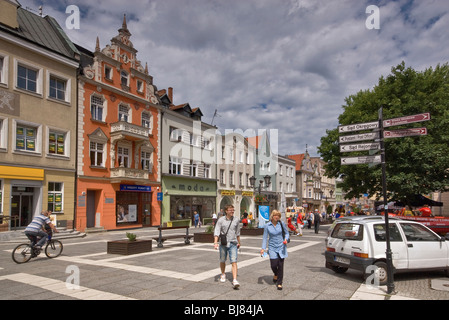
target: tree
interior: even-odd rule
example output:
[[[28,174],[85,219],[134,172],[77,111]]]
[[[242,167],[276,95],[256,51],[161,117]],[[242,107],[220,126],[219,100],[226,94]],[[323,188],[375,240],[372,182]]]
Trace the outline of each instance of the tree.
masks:
[[[371,90],[360,91],[356,94],[345,98],[344,112],[339,116],[339,125],[344,125],[374,121],[378,120],[378,109],[383,106],[384,119],[388,119],[427,112],[431,113],[431,120],[426,122],[394,127],[390,129],[397,129],[426,126],[428,131],[426,136],[385,139],[387,182],[388,198],[407,202],[407,198],[417,194],[426,194],[437,191],[449,191],[449,67],[447,63],[434,69],[431,67],[422,72],[418,72],[402,63],[391,69],[391,74],[386,77],[381,77],[378,84]],[[347,198],[356,197],[363,193],[367,193],[371,196],[382,194],[382,178],[380,165],[341,165],[340,160],[343,155],[339,150],[339,134],[337,129],[327,130],[325,136],[321,138],[321,144],[318,149],[323,159],[327,163],[325,167],[327,175],[335,177],[344,176],[343,181],[340,185],[347,194]],[[350,153],[351,156],[367,155],[367,151]]]

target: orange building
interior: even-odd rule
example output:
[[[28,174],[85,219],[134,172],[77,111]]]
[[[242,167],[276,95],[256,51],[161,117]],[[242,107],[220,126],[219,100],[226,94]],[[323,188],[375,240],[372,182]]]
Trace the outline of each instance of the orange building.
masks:
[[[131,34],[127,28],[125,16],[118,35],[111,39],[110,43],[101,50],[98,37],[94,53],[77,46],[81,54],[81,73],[79,77],[78,106],[78,149],[76,207],[75,227],[81,231],[97,228],[108,230],[156,225],[160,225],[160,203],[157,199],[157,194],[161,187],[158,165],[159,151],[159,124],[160,112],[159,99],[154,93],[153,78],[137,59],[137,51],[130,40]]]

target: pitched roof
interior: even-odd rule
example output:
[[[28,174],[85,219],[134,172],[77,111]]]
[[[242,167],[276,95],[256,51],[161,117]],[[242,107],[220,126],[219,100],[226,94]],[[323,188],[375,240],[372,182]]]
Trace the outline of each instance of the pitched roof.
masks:
[[[302,162],[305,156],[305,154],[296,154],[294,155],[288,155],[287,157],[293,160],[295,160],[296,164],[295,166],[295,170],[297,171],[301,170]]]
[[[75,55],[79,55],[78,51],[55,19],[49,16],[42,17],[19,7],[17,10],[17,19],[19,26],[17,29],[11,28],[4,25],[0,24],[0,30],[13,34],[19,37],[71,59],[75,59]]]

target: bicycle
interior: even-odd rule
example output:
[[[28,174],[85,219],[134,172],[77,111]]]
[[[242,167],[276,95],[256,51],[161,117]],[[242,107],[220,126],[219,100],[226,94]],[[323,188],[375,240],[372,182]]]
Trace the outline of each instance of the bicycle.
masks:
[[[19,264],[28,262],[31,258],[36,257],[40,254],[43,249],[45,254],[48,258],[55,258],[62,254],[63,249],[63,245],[61,241],[52,238],[52,232],[49,232],[47,237],[46,246],[38,249],[35,245],[36,242],[35,239],[30,241],[30,243],[23,243],[16,246],[12,253],[12,257],[13,261]]]

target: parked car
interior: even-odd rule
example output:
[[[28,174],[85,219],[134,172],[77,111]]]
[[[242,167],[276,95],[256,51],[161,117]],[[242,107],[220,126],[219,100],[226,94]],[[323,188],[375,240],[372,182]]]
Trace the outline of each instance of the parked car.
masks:
[[[373,265],[378,267],[379,285],[387,285],[386,242],[386,234],[384,216],[361,216],[348,219],[337,220],[329,230],[329,234],[326,240],[326,248],[325,255],[326,267],[337,273],[345,273],[349,268],[362,271],[364,276],[368,276],[373,272],[366,268]],[[441,237],[421,223],[394,218],[389,218],[390,246],[392,252],[393,268],[394,273],[415,271],[434,270],[445,270],[449,276],[449,244]]]

